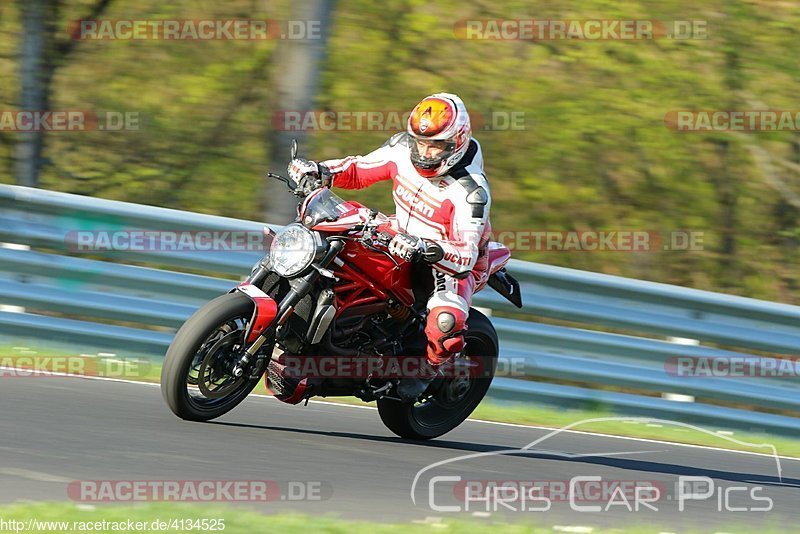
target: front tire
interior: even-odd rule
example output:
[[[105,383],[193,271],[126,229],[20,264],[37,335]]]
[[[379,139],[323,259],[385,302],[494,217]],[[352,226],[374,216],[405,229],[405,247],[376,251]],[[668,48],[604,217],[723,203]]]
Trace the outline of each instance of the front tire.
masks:
[[[380,417],[387,428],[402,438],[421,440],[431,439],[442,435],[457,427],[474,411],[485,395],[495,374],[499,349],[496,331],[488,318],[477,310],[471,309],[464,335],[465,343],[464,358],[476,364],[480,376],[470,378],[468,385],[461,378],[454,376],[444,378],[441,385],[433,395],[421,403],[403,403],[390,399],[378,399],[377,404]]]
[[[254,303],[241,292],[237,291],[215,298],[192,315],[177,332],[166,354],[161,376],[161,388],[164,399],[174,414],[183,419],[194,421],[207,421],[223,415],[242,402],[258,383],[259,379],[252,379],[246,376],[230,381],[217,397],[209,393],[208,384],[198,384],[198,379],[202,382],[206,372],[225,378],[220,370],[210,370],[209,361],[219,368],[224,368],[225,350],[241,347],[246,325],[253,313]],[[213,350],[218,353],[209,357],[208,353]],[[209,384],[216,385],[213,379]],[[270,348],[266,345],[261,350]]]

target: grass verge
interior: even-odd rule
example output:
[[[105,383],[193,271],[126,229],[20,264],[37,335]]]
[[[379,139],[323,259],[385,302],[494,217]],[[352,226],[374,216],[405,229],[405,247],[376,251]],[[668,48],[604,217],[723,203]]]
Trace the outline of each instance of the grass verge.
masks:
[[[435,523],[410,522],[406,523],[379,523],[342,520],[332,516],[315,516],[281,513],[268,516],[249,509],[203,504],[147,503],[136,505],[77,505],[73,503],[45,502],[0,506],[0,515],[9,527],[15,526],[8,521],[19,522],[20,529],[6,528],[6,531],[52,533],[97,531],[102,532],[126,531],[150,532],[211,531],[211,524],[227,534],[249,534],[255,532],[287,533],[302,532],[314,532],[344,534],[428,534],[432,532],[455,532],[521,534],[528,533],[540,534],[571,530],[538,526],[530,522],[510,523],[488,520],[445,519]],[[599,528],[579,531],[595,534],[610,533],[652,533],[655,529],[650,525],[615,527],[610,530]],[[744,527],[724,528],[724,532],[737,533],[749,532]],[[761,529],[759,533],[782,532],[779,530]],[[702,532],[703,530],[683,530],[681,532]],[[165,524],[172,528],[156,528]],[[145,528],[136,528],[137,523]],[[134,526],[131,530],[129,520]]]

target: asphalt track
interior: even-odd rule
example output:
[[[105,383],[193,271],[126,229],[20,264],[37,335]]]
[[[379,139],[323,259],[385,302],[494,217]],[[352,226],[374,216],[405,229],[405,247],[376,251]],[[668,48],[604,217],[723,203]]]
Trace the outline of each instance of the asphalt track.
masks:
[[[288,481],[308,482],[315,493],[312,500],[237,503],[268,513],[288,510],[372,521],[430,521],[454,515],[473,516],[478,522],[499,519],[565,526],[646,525],[656,531],[678,532],[691,526],[711,533],[731,525],[750,528],[766,525],[792,532],[800,522],[800,461],[664,443],[571,432],[561,433],[537,443],[525,454],[510,455],[501,451],[519,449],[551,433],[547,429],[469,421],[446,436],[429,442],[409,442],[396,438],[383,427],[375,410],[313,402],[306,406],[287,406],[266,397],[251,397],[228,415],[213,423],[192,423],[179,420],[164,406],[158,386],[60,376],[7,378],[0,381],[0,504],[28,500],[70,501],[67,489],[73,480],[278,480],[282,498],[288,497]],[[604,483],[623,481],[655,484],[663,494],[650,508],[642,505],[637,513],[620,504],[603,511],[611,498],[560,492],[574,476],[601,476]],[[544,500],[530,502],[501,493],[499,500],[478,500],[468,503],[456,497],[457,483],[434,476],[458,476],[471,481],[536,481],[550,489],[548,511]],[[675,484],[680,477],[710,477],[714,483],[713,497],[688,501],[680,512]],[[420,475],[415,491],[416,505],[410,496],[416,474],[428,465],[467,455],[477,455],[431,468]],[[571,506],[601,505],[600,512],[576,512]],[[437,506],[459,506],[459,513],[431,509],[430,500]],[[772,500],[770,511],[730,511],[769,506],[764,497]],[[628,493],[623,499],[633,508],[635,498]]]

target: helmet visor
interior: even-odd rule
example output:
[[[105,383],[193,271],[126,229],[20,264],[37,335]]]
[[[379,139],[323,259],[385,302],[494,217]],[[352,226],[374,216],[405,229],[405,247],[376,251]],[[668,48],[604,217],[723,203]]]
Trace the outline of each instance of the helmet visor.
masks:
[[[411,157],[412,161],[417,167],[427,169],[434,168],[440,165],[450,157],[455,152],[455,143],[447,140],[434,140],[411,137]]]

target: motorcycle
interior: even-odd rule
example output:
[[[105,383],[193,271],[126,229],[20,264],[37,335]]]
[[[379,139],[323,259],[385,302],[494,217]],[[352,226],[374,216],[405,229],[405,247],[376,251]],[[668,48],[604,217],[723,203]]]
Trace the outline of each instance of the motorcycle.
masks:
[[[488,317],[472,307],[464,334],[465,348],[451,363],[435,369],[426,366],[425,305],[432,286],[431,267],[396,259],[387,249],[393,235],[388,217],[355,201],[344,201],[325,186],[305,195],[290,178],[268,172],[268,177],[284,182],[299,199],[297,220],[276,232],[264,228],[270,241],[266,255],[256,263],[246,280],[197,310],[178,330],[166,354],[161,377],[162,394],[171,411],[184,420],[205,421],[220,417],[242,402],[263,377],[269,392],[284,403],[297,404],[315,396],[355,396],[366,402],[376,401],[381,420],[395,435],[411,439],[431,439],[442,435],[461,424],[483,399],[495,374],[499,349],[498,337]],[[519,284],[505,270],[511,252],[500,243],[490,242],[482,253],[488,255],[488,267],[475,289],[476,293],[488,285],[520,308]],[[430,372],[428,389],[414,401],[401,399],[396,390],[400,380]],[[297,156],[297,143],[292,142],[291,159]]]

